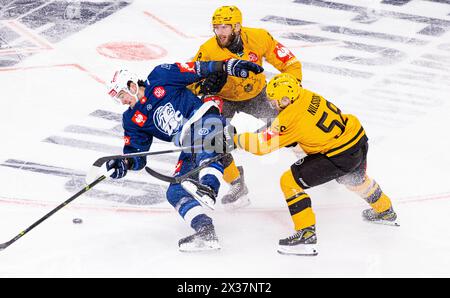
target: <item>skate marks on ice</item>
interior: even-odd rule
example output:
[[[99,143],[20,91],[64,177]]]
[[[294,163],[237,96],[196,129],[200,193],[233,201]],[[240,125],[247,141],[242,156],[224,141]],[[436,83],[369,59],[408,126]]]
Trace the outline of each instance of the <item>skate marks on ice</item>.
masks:
[[[91,126],[87,125],[72,124],[65,127],[60,135],[52,135],[42,140],[42,142],[56,145],[58,151],[63,152],[65,147],[76,148],[83,151],[92,151],[97,152],[99,157],[103,153],[112,154],[120,152],[122,148],[118,146],[109,145],[108,142],[121,144],[121,140],[123,135],[123,130],[119,122],[120,114],[104,110],[97,110],[88,115],[93,120]],[[162,185],[160,181],[152,182],[145,173],[139,173],[138,176],[145,176],[145,182],[134,179],[131,175],[121,180],[106,179],[102,184],[109,185],[108,190],[100,190],[100,186],[86,193],[87,197],[93,198],[112,203],[121,203],[129,205],[154,205],[165,201],[165,193],[168,186]],[[0,169],[3,168],[15,169],[19,171],[18,175],[26,173],[34,173],[47,176],[49,180],[55,177],[63,177],[68,179],[64,186],[65,190],[69,193],[74,193],[85,186],[85,173],[75,169],[64,168],[55,166],[49,163],[40,163],[29,160],[23,160],[10,158],[0,164]],[[157,168],[171,169],[176,162],[177,156],[173,154],[166,154],[168,155],[158,157],[158,161]],[[108,120],[109,128],[98,129],[96,119]],[[93,136],[97,141],[89,141],[84,138]],[[104,138],[95,138],[95,137],[100,136]]]
[[[128,5],[130,1],[117,1],[113,0],[97,1],[72,1],[27,0],[23,1],[3,1],[0,10],[0,67],[14,66],[25,58],[36,53],[47,50],[52,49],[51,43],[58,42],[105,18]]]
[[[441,19],[450,12],[450,6],[438,1],[403,1],[402,5],[389,1],[376,1],[376,7],[364,7],[356,1],[354,6],[336,1],[296,0],[289,7],[293,15],[267,15],[261,19],[268,26],[282,26],[281,37],[292,44],[309,75],[319,75],[323,81],[337,82],[349,93],[334,99],[338,102],[345,101],[346,110],[356,112],[368,126],[374,125],[378,128],[371,133],[373,139],[385,128],[397,127],[407,123],[431,108],[442,106],[444,100],[441,95],[450,92],[450,87],[447,83],[450,79],[450,44],[445,37],[449,35],[450,21]],[[35,50],[48,50],[53,45],[49,42],[57,42],[80,30],[81,26],[92,24],[126,6],[128,2],[106,1],[100,3],[55,1],[22,1],[18,7],[11,0],[0,9],[0,67],[14,64],[2,64],[2,57],[7,54],[16,57],[29,55]],[[60,134],[50,135],[42,141],[65,148],[72,148],[101,153],[118,153],[121,149],[119,142],[103,142],[98,140],[108,139],[115,140],[122,137],[121,114],[99,109],[92,112],[91,117],[112,121],[107,129],[76,123],[66,126]],[[442,17],[417,15],[421,11],[407,8],[418,2],[434,6]],[[320,53],[320,60],[301,53],[309,51],[318,51],[320,47],[301,48],[300,44],[328,44],[329,48]],[[401,21],[396,30],[387,30],[382,21],[393,23]],[[157,160],[171,166],[176,157],[168,156],[165,160]],[[38,163],[31,160],[14,158],[10,156],[6,159],[29,163]],[[306,9],[314,9],[317,13],[294,13]],[[340,14],[340,18],[323,18],[331,13]],[[392,10],[400,6],[406,11],[401,13]],[[53,11],[52,16],[47,16],[43,11]],[[314,79],[305,76],[306,84]]]
[[[53,135],[44,139],[43,142],[76,148],[111,154],[119,154],[122,150],[122,146],[109,145],[104,142],[98,142],[83,140],[81,136],[94,137],[103,137],[115,139],[115,140],[123,138],[124,133],[122,125],[122,115],[118,113],[101,109],[97,109],[88,116],[98,119],[108,120],[111,123],[109,128],[100,129],[94,125],[89,126],[85,125],[75,124],[64,127],[62,135]],[[158,155],[158,162],[169,163],[172,167],[176,162],[178,157],[174,154]],[[156,139],[152,142],[155,143],[162,144],[163,142]],[[73,135],[78,136],[80,137],[73,137]],[[114,142],[118,144],[122,142]]]
[[[0,9],[0,70],[15,65],[31,55],[44,51],[53,50],[53,43],[57,43],[87,27],[92,25],[129,5],[131,1],[118,1],[114,0],[96,1],[56,1],[42,0],[34,1],[27,0],[23,1],[2,1]],[[92,190],[86,195],[103,200],[109,200],[115,202],[125,202],[129,204],[154,204],[160,202],[163,197],[164,187],[151,183],[146,186],[142,182],[127,180],[121,183],[110,181],[105,183],[120,185],[125,189],[140,189],[146,194],[136,196],[117,193]],[[13,168],[23,171],[33,172],[49,176],[58,176],[72,178],[65,185],[66,190],[70,192],[77,191],[79,187],[84,186],[82,173],[72,169],[63,169],[47,164],[40,164],[29,161],[9,159],[0,165],[0,166]],[[93,141],[82,140],[75,138],[56,135],[47,137],[43,142],[80,149],[111,153],[121,151],[121,146],[113,146]],[[105,130],[79,125],[72,125],[64,128],[64,133],[71,134],[120,138],[121,128],[117,123],[113,128]],[[80,65],[72,65],[85,71]],[[94,77],[98,82],[103,83],[99,78]],[[169,158],[161,162],[167,162],[173,159]]]
[[[136,205],[143,206],[154,205],[165,201],[165,194],[167,187],[162,185],[139,181],[125,178],[121,181],[109,180],[105,180],[102,184],[108,185],[102,189],[98,188],[94,188],[85,194],[86,197],[93,198],[110,202],[121,203],[131,205]],[[30,162],[19,160],[10,159],[0,164],[0,167],[5,167],[15,169],[22,171],[46,175],[50,177],[62,177],[68,179],[64,185],[65,190],[70,193],[74,193],[86,186],[85,173],[72,169],[57,167],[49,165]],[[136,194],[137,191],[142,194]]]
[[[289,47],[296,49],[296,53],[302,60],[305,72],[312,72],[309,78],[316,77],[323,81],[335,81],[340,88],[344,88],[346,94],[334,99],[338,102],[345,101],[346,110],[350,111],[355,110],[366,124],[384,128],[393,128],[405,125],[431,108],[437,108],[443,104],[445,100],[441,95],[450,92],[450,87],[447,83],[450,79],[450,44],[447,37],[450,33],[450,20],[445,19],[450,12],[450,3],[446,1],[371,1],[370,6],[362,6],[368,2],[357,2],[353,5],[340,3],[336,1],[308,0],[295,0],[291,9],[282,11],[289,15],[268,15],[261,19],[277,29],[281,38],[288,40]],[[305,84],[319,84],[305,76]]]

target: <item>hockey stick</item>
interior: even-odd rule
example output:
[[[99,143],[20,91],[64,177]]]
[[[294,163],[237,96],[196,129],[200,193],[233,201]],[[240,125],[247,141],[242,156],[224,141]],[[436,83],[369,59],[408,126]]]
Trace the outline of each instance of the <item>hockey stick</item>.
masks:
[[[168,150],[150,152],[150,151],[141,152],[128,154],[117,155],[105,156],[98,159],[93,163],[86,177],[86,183],[89,183],[97,178],[100,168],[107,162],[111,160],[128,158],[145,156],[165,154],[170,153],[174,153],[184,151],[192,151],[203,147],[201,146],[193,146],[189,147],[185,147]]]
[[[19,239],[27,233],[47,219],[55,213],[64,207],[77,198],[91,189],[96,185],[107,178],[113,172],[113,168],[109,171],[101,176],[68,199],[59,205],[41,218],[37,221],[10,240],[4,243],[0,243],[0,251],[3,250]]]
[[[209,159],[199,166],[195,168],[180,176],[175,177],[162,174],[146,166],[145,169],[150,175],[160,180],[170,183],[180,183],[182,182],[191,176],[197,173],[211,164],[221,159],[225,156],[226,153],[221,153],[214,157],[210,159]]]

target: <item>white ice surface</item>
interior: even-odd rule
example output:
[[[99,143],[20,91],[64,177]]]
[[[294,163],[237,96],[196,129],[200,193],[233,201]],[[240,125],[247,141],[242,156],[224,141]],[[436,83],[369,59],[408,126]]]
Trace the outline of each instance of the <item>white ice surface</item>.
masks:
[[[319,255],[315,257],[281,256],[276,251],[278,240],[291,234],[293,226],[279,186],[279,178],[297,158],[286,148],[261,158],[242,152],[236,152],[237,163],[244,165],[252,206],[229,214],[220,205],[212,213],[223,250],[212,253],[188,254],[177,251],[177,240],[193,232],[162,197],[157,204],[141,205],[86,196],[79,198],[0,253],[0,277],[31,276],[226,277],[431,276],[450,276],[450,209],[448,120],[449,116],[450,34],[446,32],[438,38],[416,33],[427,25],[385,17],[372,25],[349,22],[355,13],[298,4],[286,0],[236,1],[187,1],[157,0],[134,2],[111,16],[55,44],[52,49],[28,57],[11,69],[0,69],[0,126],[1,130],[0,169],[0,243],[9,240],[82,187],[76,184],[69,192],[65,185],[78,177],[63,177],[7,167],[7,160],[20,160],[67,169],[84,175],[97,157],[113,154],[93,149],[59,145],[42,141],[51,135],[101,143],[121,151],[121,137],[95,136],[63,131],[66,126],[77,124],[99,129],[110,129],[115,123],[88,115],[98,109],[119,113],[124,109],[108,101],[104,87],[89,74],[106,81],[116,68],[128,68],[143,76],[160,63],[188,60],[195,54],[199,45],[211,35],[209,20],[216,6],[223,4],[236,4],[243,10],[245,26],[267,28],[281,42],[288,46],[304,64],[303,85],[330,99],[344,111],[354,113],[361,118],[370,139],[368,172],[392,199],[402,227],[396,228],[362,222],[360,214],[367,204],[334,181],[309,190],[316,213]],[[317,23],[405,36],[427,41],[426,45],[413,47],[402,42],[392,46],[406,54],[406,58],[383,65],[373,66],[334,61],[338,53],[371,57],[372,53],[349,50],[342,52],[342,40],[388,47],[393,42],[321,31],[319,25],[295,26],[260,21],[267,14],[301,19]],[[110,41],[135,41],[157,44],[167,50],[167,56],[147,61],[129,61],[107,58],[98,54],[95,47]],[[417,0],[400,7],[384,5],[374,1],[339,0],[335,2],[449,20],[450,5]],[[365,79],[317,71],[314,65],[327,64],[333,66],[371,72],[375,76]],[[286,31],[342,39],[338,42],[313,43],[281,37]],[[125,200],[129,195],[144,193],[140,188],[124,191],[120,184],[98,184],[98,190],[115,190]],[[439,68],[422,68],[412,62],[430,53],[438,56]],[[397,74],[431,74],[433,79],[410,82]],[[173,164],[149,158],[149,163],[170,173],[177,157],[173,156]],[[164,185],[143,173],[133,173],[128,176],[138,181]],[[86,72],[76,67],[47,67],[62,64],[82,65]],[[79,226],[71,223],[76,216],[84,220]],[[153,149],[167,148],[162,143],[156,143]],[[146,10],[164,22],[148,17]],[[385,81],[398,80],[400,84]],[[277,72],[268,66],[267,71]]]

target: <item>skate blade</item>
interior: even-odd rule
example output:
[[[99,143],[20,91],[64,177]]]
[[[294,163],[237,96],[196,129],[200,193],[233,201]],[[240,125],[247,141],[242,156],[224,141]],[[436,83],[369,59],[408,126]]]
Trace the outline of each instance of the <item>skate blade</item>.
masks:
[[[244,208],[250,205],[251,203],[248,197],[246,196],[244,196],[235,201],[230,203],[222,203],[224,207],[227,211],[233,211],[239,209]]]
[[[364,219],[364,221],[371,223],[383,225],[393,226],[398,227],[400,227],[400,225],[398,221],[394,221],[380,220],[375,220],[373,221]]]
[[[215,203],[210,197],[206,196],[201,196],[197,194],[197,186],[191,182],[189,181],[183,181],[181,184],[184,189],[190,194],[192,195],[194,199],[200,203],[201,205],[210,209],[213,210],[215,209],[214,205]]]
[[[221,249],[221,248],[220,244],[217,242],[207,242],[209,243],[205,243],[205,245],[199,246],[194,244],[192,245],[186,244],[179,247],[179,251],[182,252],[197,252],[216,251]]]
[[[279,246],[277,252],[283,255],[287,255],[308,256],[317,256],[318,252],[315,245],[308,244],[306,245],[286,246]]]

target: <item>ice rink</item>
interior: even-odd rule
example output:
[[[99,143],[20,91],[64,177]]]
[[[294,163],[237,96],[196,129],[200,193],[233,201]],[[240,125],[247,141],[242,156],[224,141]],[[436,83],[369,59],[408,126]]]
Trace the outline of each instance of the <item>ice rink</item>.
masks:
[[[244,167],[252,205],[230,213],[219,204],[211,213],[223,247],[219,252],[185,254],[178,251],[177,241],[192,232],[165,199],[166,184],[151,177],[144,171],[129,174],[119,182],[108,179],[54,215],[0,253],[0,277],[427,277],[450,277],[450,176],[449,133],[447,129],[450,113],[450,0],[338,0],[180,1],[168,0],[100,1],[0,0],[0,129],[2,136],[0,151],[0,243],[8,241],[49,211],[84,187],[84,178],[92,163],[101,156],[122,153],[121,114],[126,107],[116,105],[107,97],[105,84],[117,68],[127,68],[145,78],[157,64],[190,61],[203,42],[213,35],[210,20],[215,8],[222,5],[237,5],[243,12],[243,26],[266,28],[279,41],[291,50],[303,64],[303,86],[331,100],[345,112],[359,116],[369,138],[368,172],[392,199],[401,227],[369,224],[361,220],[361,211],[367,207],[366,203],[337,183],[331,182],[309,190],[317,220],[318,257],[283,256],[276,252],[278,240],[293,234],[293,224],[279,185],[279,178],[298,157],[288,148],[260,158],[239,150],[235,159]],[[150,166],[165,173],[173,172],[177,154],[147,159]],[[266,62],[264,66],[269,78],[278,72]],[[173,147],[157,141],[151,150]],[[73,224],[72,218],[82,218],[83,224]],[[228,189],[224,185],[219,196]]]

